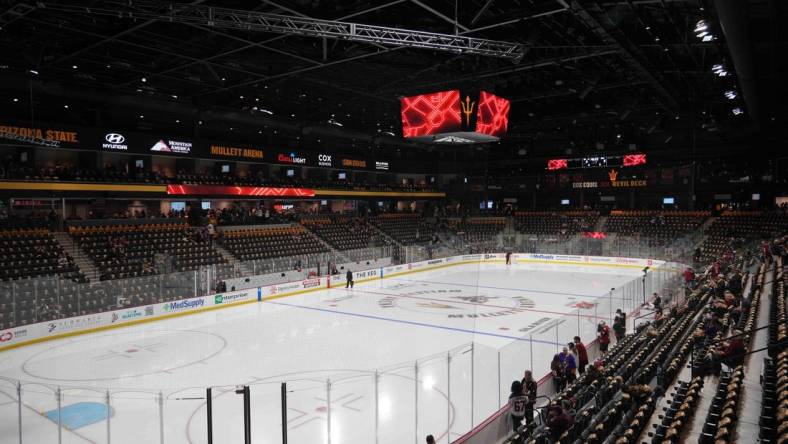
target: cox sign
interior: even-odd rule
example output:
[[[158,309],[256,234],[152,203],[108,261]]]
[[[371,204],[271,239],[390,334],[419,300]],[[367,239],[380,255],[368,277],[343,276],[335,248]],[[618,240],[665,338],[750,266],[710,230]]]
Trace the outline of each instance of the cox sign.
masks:
[[[332,156],[329,154],[320,153],[318,156],[318,165],[320,166],[331,167],[332,165]]]

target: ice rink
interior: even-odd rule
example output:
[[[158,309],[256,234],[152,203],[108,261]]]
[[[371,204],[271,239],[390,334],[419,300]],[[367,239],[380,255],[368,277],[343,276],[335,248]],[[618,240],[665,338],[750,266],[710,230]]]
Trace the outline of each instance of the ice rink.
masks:
[[[58,443],[57,390],[61,390],[62,443],[119,443],[159,443],[191,443],[206,443],[205,387],[213,388],[214,443],[243,443],[242,397],[234,393],[235,385],[250,384],[254,444],[281,443],[281,382],[287,382],[287,425],[290,443],[325,443],[344,444],[421,442],[429,432],[445,443],[471,429],[505,402],[510,382],[532,365],[537,378],[548,372],[551,355],[579,331],[586,342],[593,339],[597,320],[608,320],[612,309],[632,310],[634,303],[610,296],[609,290],[641,277],[640,269],[596,266],[517,264],[465,264],[356,284],[355,289],[336,288],[25,346],[0,353],[0,381],[0,443],[18,441],[16,380],[22,380],[22,422],[24,443]]]

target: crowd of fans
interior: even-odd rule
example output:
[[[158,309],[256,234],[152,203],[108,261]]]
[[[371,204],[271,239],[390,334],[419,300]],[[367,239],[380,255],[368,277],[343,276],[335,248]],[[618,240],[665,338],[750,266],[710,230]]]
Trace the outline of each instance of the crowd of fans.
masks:
[[[552,358],[549,375],[557,394],[550,402],[537,408],[537,388],[529,369],[522,380],[512,382],[508,413],[515,432],[507,443],[548,443],[569,442],[631,444],[637,442],[655,409],[657,400],[664,395],[687,359],[691,359],[692,381],[678,382],[668,414],[659,422],[652,442],[663,444],[676,443],[681,435],[682,418],[691,415],[705,375],[723,373],[708,415],[714,426],[705,428],[700,442],[733,443],[736,418],[736,400],[741,390],[744,359],[749,347],[766,270],[775,260],[779,260],[778,277],[775,282],[774,313],[785,315],[784,268],[788,261],[788,238],[783,237],[754,248],[726,249],[717,260],[703,266],[703,271],[698,275],[689,267],[683,274],[688,298],[665,308],[658,293],[647,307],[655,312],[652,321],[627,332],[626,315],[618,309],[611,328],[603,321],[599,323],[595,342],[599,350],[596,358],[589,364],[589,350],[577,336]],[[626,353],[634,342],[649,343],[669,340],[680,347],[662,346],[656,351],[640,347],[638,355],[630,356]],[[787,357],[786,327],[782,324],[782,340],[774,353]],[[763,265],[754,277],[741,268],[756,261]],[[778,428],[785,443],[788,417],[784,413]],[[648,353],[656,353],[649,362],[636,364],[636,359]],[[749,293],[744,291],[745,281],[751,281]],[[774,433],[776,429],[769,426],[764,433]]]

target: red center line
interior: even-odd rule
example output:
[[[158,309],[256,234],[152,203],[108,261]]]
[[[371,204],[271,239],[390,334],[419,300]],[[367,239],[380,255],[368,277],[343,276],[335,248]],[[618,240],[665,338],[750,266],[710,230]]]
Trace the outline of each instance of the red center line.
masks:
[[[577,317],[577,315],[573,313],[565,313],[554,311],[534,309],[530,309],[521,307],[510,307],[462,301],[457,301],[442,299],[406,295],[378,292],[365,290],[360,290],[363,292],[378,295],[406,298],[455,304],[462,304],[510,310],[524,311],[531,312],[551,314],[555,315]],[[591,319],[608,319],[608,317],[603,316],[583,315],[579,316]],[[344,290],[349,291],[349,288]]]

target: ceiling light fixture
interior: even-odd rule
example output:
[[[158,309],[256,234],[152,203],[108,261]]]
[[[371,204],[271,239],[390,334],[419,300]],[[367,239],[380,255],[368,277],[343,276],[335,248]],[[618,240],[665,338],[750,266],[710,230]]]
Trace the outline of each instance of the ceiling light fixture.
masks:
[[[712,72],[720,77],[724,77],[728,75],[728,72],[727,72],[722,64],[714,64],[712,68]]]

